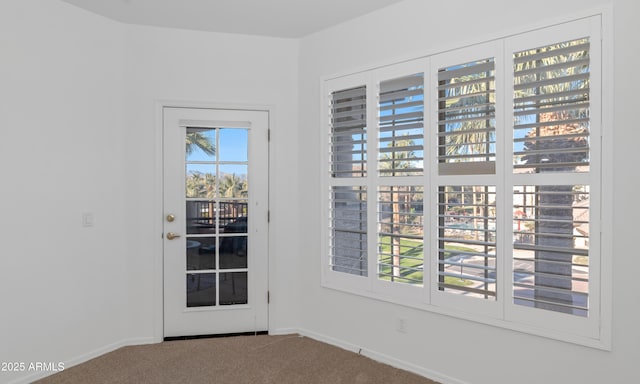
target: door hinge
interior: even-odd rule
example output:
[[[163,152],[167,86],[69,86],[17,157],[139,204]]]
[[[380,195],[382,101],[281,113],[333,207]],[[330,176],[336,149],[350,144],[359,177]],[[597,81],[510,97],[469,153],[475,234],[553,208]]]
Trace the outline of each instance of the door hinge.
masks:
[[[268,210],[267,215],[267,222],[270,223],[270,210]]]
[[[268,291],[267,294],[267,302],[269,305],[270,301],[270,291]]]
[[[269,128],[267,131],[267,138],[269,142],[271,139],[271,131]]]

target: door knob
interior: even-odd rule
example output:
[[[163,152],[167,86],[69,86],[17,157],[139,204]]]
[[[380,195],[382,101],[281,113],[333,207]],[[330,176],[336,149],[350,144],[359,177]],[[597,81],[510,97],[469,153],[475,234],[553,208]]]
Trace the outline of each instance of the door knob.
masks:
[[[180,237],[180,235],[172,232],[168,232],[166,235],[166,237],[168,240],[172,240]]]

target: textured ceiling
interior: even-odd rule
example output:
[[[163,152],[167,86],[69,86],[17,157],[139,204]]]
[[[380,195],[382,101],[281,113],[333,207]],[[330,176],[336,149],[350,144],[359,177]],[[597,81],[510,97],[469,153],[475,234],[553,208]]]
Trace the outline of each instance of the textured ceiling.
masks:
[[[298,38],[341,23],[403,0],[61,0],[90,11],[124,23],[210,31],[292,38]]]

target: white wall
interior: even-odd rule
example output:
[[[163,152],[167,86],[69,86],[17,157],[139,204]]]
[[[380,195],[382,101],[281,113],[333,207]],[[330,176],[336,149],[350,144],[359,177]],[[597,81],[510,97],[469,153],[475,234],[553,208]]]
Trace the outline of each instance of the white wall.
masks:
[[[250,105],[268,105],[273,108],[270,175],[270,207],[272,212],[270,230],[270,285],[272,301],[270,307],[270,330],[292,329],[297,323],[296,289],[290,289],[296,276],[297,252],[297,185],[293,176],[298,174],[297,161],[297,76],[298,42],[293,40],[133,26],[127,26],[126,42],[126,73],[127,93],[126,97],[127,135],[127,214],[128,222],[127,253],[129,277],[132,282],[129,293],[131,304],[131,337],[152,337],[161,315],[157,301],[161,287],[160,274],[152,268],[162,258],[156,247],[160,240],[156,225],[162,218],[153,198],[157,195],[155,137],[158,133],[156,102],[163,100]]]
[[[300,75],[300,98],[309,101],[301,104],[300,145],[310,149],[300,162],[300,188],[306,192],[300,196],[300,221],[307,223],[308,230],[302,233],[301,243],[306,245],[301,267],[303,286],[301,306],[303,332],[343,345],[363,349],[365,353],[377,356],[449,383],[595,383],[621,380],[640,381],[640,375],[634,365],[639,361],[638,296],[636,271],[633,267],[637,246],[633,240],[640,213],[625,173],[630,171],[624,164],[633,164],[639,135],[636,120],[632,115],[638,82],[633,63],[638,61],[638,38],[640,31],[636,20],[640,7],[634,0],[614,0],[615,81],[614,138],[615,146],[614,167],[614,252],[603,256],[614,258],[613,351],[607,352],[412,309],[325,289],[320,286],[319,254],[321,238],[318,234],[322,225],[319,210],[309,212],[308,207],[317,206],[321,200],[320,180],[323,175],[319,160],[324,141],[320,120],[320,81],[322,77],[353,71],[452,48],[517,31],[527,25],[535,25],[599,6],[608,0],[588,0],[519,2],[500,0],[453,2],[428,2],[420,0],[408,0],[399,4],[305,38],[301,41]],[[395,332],[396,317],[407,318],[408,334]]]
[[[550,18],[571,14],[574,8],[590,8],[605,0],[538,1],[534,3],[494,0],[460,3],[411,0],[297,41],[120,25],[63,3],[49,0],[3,0],[0,6],[0,209],[0,361],[63,361],[71,363],[122,344],[157,340],[161,317],[158,311],[160,293],[158,222],[162,219],[157,204],[156,103],[157,99],[272,105],[274,109],[271,173],[271,329],[275,332],[298,329],[343,345],[357,346],[402,362],[413,369],[455,382],[613,382],[613,378],[639,381],[633,365],[640,360],[635,259],[635,217],[640,217],[625,165],[635,163],[631,157],[640,138],[634,119],[636,80],[634,64],[639,61],[637,15],[640,8],[634,0],[613,0],[615,53],[614,164],[614,251],[613,352],[606,352],[419,311],[320,288],[320,213],[321,143],[319,89],[320,77],[411,56],[442,47],[452,47]],[[407,317],[409,333],[403,336],[394,331],[396,316]],[[82,212],[95,213],[95,227],[81,227]],[[27,376],[0,374],[1,383]],[[453,30],[445,16],[455,17],[460,30]]]
[[[298,41],[131,26],[117,23],[56,0],[2,0],[0,7],[0,205],[0,362],[64,362],[68,366],[122,345],[159,341],[162,336],[162,297],[161,242],[158,224],[163,221],[158,202],[158,130],[156,101],[169,100],[268,106],[272,111],[271,180],[270,193],[272,216],[270,253],[271,284],[270,329],[276,333],[292,329],[298,325],[297,287],[297,239],[297,121]],[[0,373],[0,382],[26,382],[44,373],[26,372],[19,374]],[[89,229],[81,226],[83,212],[94,213],[95,225]]]
[[[0,8],[0,362],[70,362],[119,343],[127,337],[127,287],[125,242],[125,195],[124,180],[126,140],[121,97],[124,91],[123,72],[123,32],[120,25],[56,1],[44,0],[2,0]],[[94,213],[94,227],[82,227],[82,212]],[[0,383],[15,379],[18,375],[0,372]]]

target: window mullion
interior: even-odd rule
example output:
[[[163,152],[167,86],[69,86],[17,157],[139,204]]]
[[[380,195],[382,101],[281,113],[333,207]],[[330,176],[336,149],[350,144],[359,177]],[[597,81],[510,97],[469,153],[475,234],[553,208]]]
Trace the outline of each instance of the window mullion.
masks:
[[[496,129],[503,134],[498,139],[498,149],[502,155],[497,157],[497,165],[499,189],[504,192],[496,199],[501,212],[498,219],[500,241],[498,243],[500,250],[500,256],[498,266],[498,275],[501,281],[499,288],[502,317],[504,318],[508,312],[507,307],[512,304],[513,280],[513,241],[512,218],[513,196],[512,192],[514,183],[512,167],[513,151],[513,107],[513,61],[503,42],[500,63],[502,65],[501,86],[496,88],[503,91],[501,97],[497,97],[497,103],[503,108],[499,116],[503,117]]]
[[[379,178],[378,173],[378,155],[377,140],[379,127],[378,126],[378,112],[379,94],[380,86],[371,72],[368,77],[367,88],[367,166],[368,170],[367,177],[368,201],[367,207],[368,221],[367,225],[368,235],[368,268],[369,272],[367,286],[370,291],[374,291],[374,285],[378,275],[377,256],[377,209]]]

